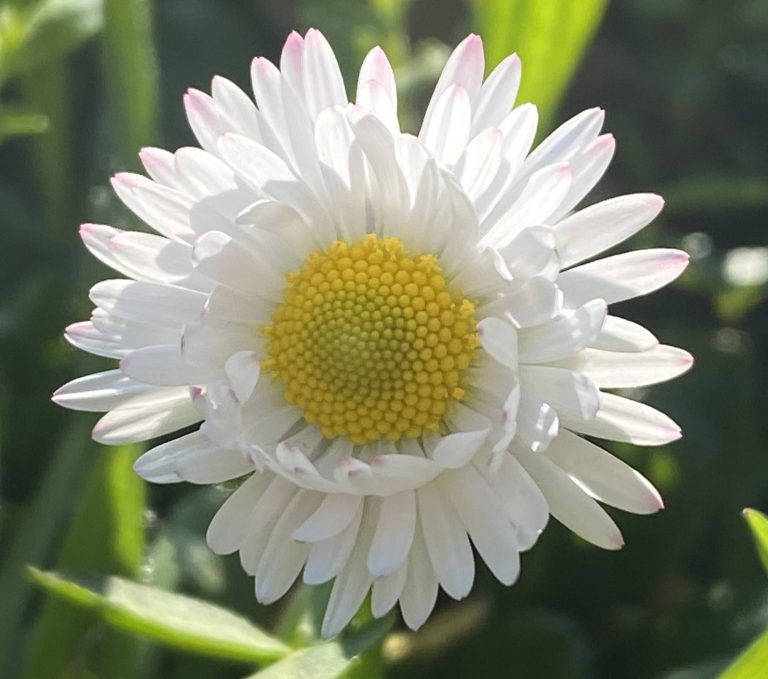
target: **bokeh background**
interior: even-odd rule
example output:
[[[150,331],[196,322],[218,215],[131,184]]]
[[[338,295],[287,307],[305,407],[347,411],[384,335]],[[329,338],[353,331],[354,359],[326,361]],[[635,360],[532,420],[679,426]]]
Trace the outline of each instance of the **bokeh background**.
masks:
[[[523,56],[523,88],[518,104],[530,99],[542,107],[542,134],[584,108],[600,105],[618,142],[614,163],[591,200],[634,191],[656,191],[667,198],[666,212],[631,244],[680,247],[691,254],[691,267],[679,281],[661,293],[623,305],[619,314],[651,327],[662,341],[689,349],[698,360],[691,374],[633,395],[670,413],[684,428],[684,440],[655,450],[616,445],[611,449],[649,477],[664,494],[667,510],[649,517],[618,515],[628,545],[618,554],[591,547],[552,521],[536,548],[524,556],[519,584],[507,590],[481,568],[473,595],[461,605],[441,597],[434,617],[417,636],[406,632],[398,621],[357,677],[519,677],[523,679],[693,679],[714,677],[768,625],[768,584],[741,511],[744,507],[768,508],[768,24],[766,0],[210,0],[0,0],[0,677],[29,679],[115,677],[209,679],[243,677],[256,671],[253,664],[216,659],[117,631],[101,616],[39,593],[24,570],[28,564],[80,574],[117,575],[226,606],[269,630],[291,635],[291,621],[324,592],[297,593],[304,603],[259,607],[235,557],[217,558],[204,547],[204,527],[227,490],[182,486],[145,488],[130,470],[137,448],[101,448],[88,440],[95,417],[62,411],[48,401],[53,388],[87,371],[107,369],[109,362],[77,353],[60,338],[66,324],[88,317],[87,289],[109,272],[86,254],[77,236],[78,223],[89,221],[139,228],[109,190],[108,177],[117,170],[138,168],[135,152],[143,146],[177,147],[194,143],[180,101],[187,86],[208,90],[213,74],[222,74],[247,89],[249,59],[258,54],[275,59],[289,30],[317,26],[332,40],[351,88],[364,52],[382,43],[397,69],[404,125],[413,130],[448,49],[472,30],[485,37],[490,67],[511,50]]]

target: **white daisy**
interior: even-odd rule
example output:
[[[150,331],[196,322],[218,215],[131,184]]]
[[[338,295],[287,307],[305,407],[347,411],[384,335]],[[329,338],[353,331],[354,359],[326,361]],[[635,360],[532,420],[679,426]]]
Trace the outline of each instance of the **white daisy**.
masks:
[[[221,507],[208,530],[208,543],[219,554],[238,552],[260,602],[271,603],[286,593],[301,572],[307,584],[335,580],[322,631],[333,635],[349,621],[372,588],[372,614],[382,616],[399,601],[404,621],[415,630],[427,619],[440,588],[457,600],[469,594],[476,573],[472,546],[501,583],[512,584],[519,574],[520,552],[531,548],[551,514],[586,540],[610,550],[622,547],[621,533],[596,500],[635,513],[652,513],[663,506],[657,491],[641,475],[580,435],[654,446],[676,440],[681,431],[668,417],[650,407],[602,390],[653,384],[679,375],[692,364],[687,352],[661,345],[645,328],[607,313],[607,305],[650,292],[673,280],[687,264],[685,253],[664,249],[635,251],[581,264],[635,234],[660,212],[663,201],[652,194],[622,196],[572,212],[604,173],[614,151],[613,137],[600,132],[604,112],[590,109],[565,123],[532,152],[537,113],[530,103],[513,109],[521,63],[513,54],[485,78],[481,38],[469,35],[451,55],[438,82],[418,137],[399,131],[394,73],[380,48],[372,49],[361,67],[355,104],[349,104],[335,54],[318,30],[292,35],[285,44],[279,69],[260,57],[251,65],[254,101],[227,79],[214,78],[211,96],[192,89],[184,98],[189,120],[202,148],[144,149],[140,156],[150,177],[119,173],[112,182],[120,199],[160,236],[87,223],[80,232],[91,253],[128,278],[103,281],[92,288],[93,318],[69,327],[65,335],[77,348],[119,360],[119,368],[77,379],[55,393],[59,404],[78,410],[107,411],[94,429],[95,440],[113,444],[151,439],[201,422],[199,429],[152,449],[138,460],[135,470],[148,481],[211,484],[248,477]]]

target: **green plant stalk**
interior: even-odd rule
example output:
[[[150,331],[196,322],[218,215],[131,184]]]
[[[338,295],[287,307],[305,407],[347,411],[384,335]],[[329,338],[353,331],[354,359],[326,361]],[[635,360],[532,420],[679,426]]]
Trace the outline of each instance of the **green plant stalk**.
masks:
[[[146,0],[104,0],[105,22],[103,36],[103,74],[110,106],[117,123],[118,149],[120,163],[126,167],[137,167],[136,153],[142,147],[156,142],[158,137],[157,104],[158,98],[157,65],[152,39],[152,26],[150,2]]]
[[[75,220],[75,209],[72,158],[70,83],[69,70],[63,61],[58,61],[23,73],[19,78],[18,82],[25,104],[48,119],[48,131],[29,139],[32,150],[31,157],[41,198],[39,202],[43,207],[43,215],[51,238],[55,241],[70,237],[69,227]]]
[[[116,573],[135,577],[143,557],[144,545],[143,531],[144,485],[131,469],[139,450],[131,446],[101,451],[89,472],[86,485],[56,561],[56,568],[77,572]],[[91,663],[99,665],[100,675],[107,679],[116,671],[121,677],[130,676],[130,668],[137,660],[137,646],[135,640],[120,637],[104,629],[98,618],[90,611],[75,609],[60,601],[47,600],[43,607],[29,651],[25,677],[29,679],[57,679],[68,670]]]
[[[69,515],[70,507],[85,481],[83,472],[88,466],[88,459],[93,451],[93,446],[86,443],[87,431],[83,420],[79,419],[65,432],[60,446],[40,484],[38,491],[26,512],[0,572],[0,599],[3,603],[0,609],[0,676],[13,676],[11,653],[19,651],[20,620],[31,596],[32,588],[27,579],[23,577],[23,569],[26,564],[40,564],[47,556],[60,531],[62,520]]]

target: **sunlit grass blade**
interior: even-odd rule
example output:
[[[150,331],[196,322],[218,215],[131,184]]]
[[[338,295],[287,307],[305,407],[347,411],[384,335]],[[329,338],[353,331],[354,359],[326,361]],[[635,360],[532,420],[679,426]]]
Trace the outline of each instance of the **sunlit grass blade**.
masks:
[[[89,455],[93,453],[93,446],[84,443],[87,439],[87,434],[82,422],[78,420],[63,436],[61,445],[42,479],[39,489],[16,532],[17,537],[5,553],[3,567],[0,571],[0,643],[0,676],[14,676],[10,665],[13,655],[12,650],[19,647],[19,622],[33,591],[23,574],[25,564],[39,564],[46,558],[62,529],[62,523],[69,513],[70,508],[84,481],[83,470]]]
[[[260,663],[270,663],[287,655],[289,648],[242,617],[228,610],[201,600],[139,584],[117,577],[69,578],[57,573],[31,569],[30,573],[34,581],[45,590],[68,603],[90,611],[111,626],[152,640],[163,645],[200,654],[237,661]]]
[[[474,28],[483,36],[486,52],[486,63],[490,69],[511,52],[517,52],[523,63],[523,75],[518,102],[534,102],[539,109],[541,128],[547,130],[553,114],[586,48],[598,27],[608,0],[468,0],[472,13]]]
[[[103,36],[104,76],[112,111],[117,121],[117,135],[121,164],[135,166],[137,150],[157,141],[157,67],[152,40],[151,3],[146,0],[104,0],[105,28]]]
[[[768,573],[768,516],[757,510],[748,508],[743,510],[743,514],[752,532],[760,559],[767,573]]]
[[[116,449],[102,450],[88,473],[88,480],[56,561],[56,567],[65,570],[92,572],[111,572],[135,576],[141,563],[144,547],[142,516],[144,508],[144,485],[131,469],[138,452],[132,445]],[[25,676],[29,679],[55,679],[75,661],[83,663],[93,649],[84,646],[83,641],[98,622],[97,618],[88,612],[74,609],[59,601],[45,601],[31,644]],[[135,644],[108,638],[102,662],[127,667],[134,661]]]
[[[102,24],[101,0],[40,0],[36,2],[5,2],[0,9],[0,83],[9,77],[17,75],[26,71],[61,61],[63,57],[99,31]]]
[[[765,676],[766,668],[768,668],[768,629],[742,653],[731,666],[729,666],[717,679],[756,679]]]

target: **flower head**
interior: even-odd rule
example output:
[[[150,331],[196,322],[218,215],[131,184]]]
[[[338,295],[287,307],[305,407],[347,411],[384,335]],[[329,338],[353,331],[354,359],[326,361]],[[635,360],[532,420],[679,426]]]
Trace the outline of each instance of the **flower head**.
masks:
[[[471,35],[456,48],[441,74],[417,137],[399,131],[393,71],[380,48],[372,49],[361,67],[355,103],[349,104],[336,58],[321,33],[288,36],[278,68],[260,57],[251,64],[255,101],[226,79],[214,77],[211,96],[191,89],[184,99],[188,118],[202,148],[144,149],[140,155],[149,177],[120,172],[112,182],[121,200],[160,235],[86,224],[80,232],[91,253],[128,278],[103,281],[92,288],[93,318],[68,327],[66,336],[77,348],[119,360],[119,368],[74,380],[55,393],[55,401],[73,409],[107,411],[94,429],[94,438],[108,444],[146,440],[200,423],[199,429],[154,448],[137,460],[136,471],[148,481],[210,484],[247,476],[217,513],[208,530],[208,544],[219,554],[238,552],[244,569],[255,577],[256,598],[267,604],[283,596],[301,573],[308,584],[335,580],[323,626],[325,636],[343,628],[371,589],[373,614],[380,617],[399,602],[406,624],[417,629],[432,611],[439,587],[456,600],[469,594],[476,570],[471,544],[498,580],[511,585],[519,575],[520,553],[532,547],[551,514],[588,541],[611,550],[622,546],[621,532],[595,500],[632,512],[651,513],[663,505],[649,481],[581,435],[652,446],[679,438],[679,427],[653,408],[602,390],[651,384],[677,376],[692,364],[687,352],[661,345],[646,329],[608,313],[608,305],[653,291],[674,279],[687,264],[686,254],[668,249],[640,250],[583,263],[633,235],[658,215],[663,203],[657,195],[625,195],[572,212],[602,176],[614,152],[613,136],[600,133],[604,112],[590,109],[568,121],[531,152],[537,119],[534,105],[513,106],[521,72],[517,56],[505,58],[485,80],[481,38]]]

